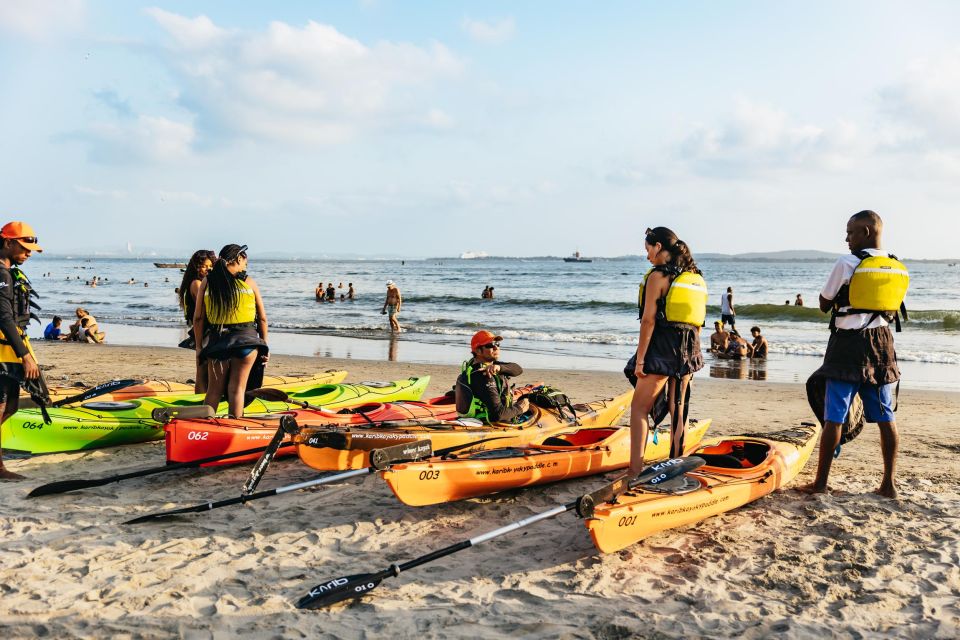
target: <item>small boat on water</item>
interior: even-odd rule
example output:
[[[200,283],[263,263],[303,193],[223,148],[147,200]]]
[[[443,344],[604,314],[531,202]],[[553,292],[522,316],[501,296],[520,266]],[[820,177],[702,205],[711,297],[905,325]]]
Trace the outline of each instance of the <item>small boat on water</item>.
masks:
[[[185,269],[187,265],[186,263],[163,263],[155,262],[154,264],[156,268],[174,268]]]
[[[571,256],[563,258],[564,262],[576,262],[589,263],[593,261],[592,259],[583,257],[577,249]]]

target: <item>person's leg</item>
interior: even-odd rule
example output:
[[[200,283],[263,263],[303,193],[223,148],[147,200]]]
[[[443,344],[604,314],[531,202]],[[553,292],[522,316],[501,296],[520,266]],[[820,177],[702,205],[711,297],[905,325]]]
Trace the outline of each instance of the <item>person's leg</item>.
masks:
[[[207,389],[209,379],[207,362],[201,360],[198,355],[196,359],[195,394],[205,394]]]
[[[11,416],[17,411],[19,402],[19,385],[14,381],[3,376],[0,380],[0,415],[0,426]],[[2,448],[0,448],[0,479],[7,480],[17,480],[24,479],[24,476],[13,472],[5,468],[2,459]]]
[[[223,360],[210,359],[207,361],[208,375],[208,383],[204,403],[211,407],[216,411],[227,385],[230,368],[230,360]]]
[[[684,420],[685,408],[684,401],[687,387],[690,381],[691,376],[687,375],[680,380],[679,384],[671,383],[670,387],[669,402],[671,418],[671,446],[670,457],[679,457],[684,455],[686,421]],[[675,395],[679,392],[679,398]],[[674,415],[675,411],[678,415]]]
[[[876,493],[889,498],[896,498],[898,494],[894,478],[896,467],[896,458],[899,446],[899,440],[894,411],[896,383],[884,385],[864,385],[859,392],[864,405],[864,413],[868,422],[877,422],[880,430],[881,449],[884,469],[881,484]]]
[[[824,425],[819,445],[817,474],[813,483],[800,489],[809,493],[823,493],[828,491],[828,479],[834,457],[834,453],[840,442],[842,425],[846,418],[852,400],[859,388],[859,384],[828,379],[826,383]]]
[[[247,381],[256,358],[260,355],[256,349],[242,358],[231,358],[230,362],[229,381],[227,387],[227,397],[230,415],[242,418],[244,409],[244,397]]]
[[[631,448],[630,475],[637,475],[643,470],[644,464],[643,459],[649,430],[648,417],[655,401],[667,380],[666,376],[649,374],[638,379],[631,403],[630,426]]]

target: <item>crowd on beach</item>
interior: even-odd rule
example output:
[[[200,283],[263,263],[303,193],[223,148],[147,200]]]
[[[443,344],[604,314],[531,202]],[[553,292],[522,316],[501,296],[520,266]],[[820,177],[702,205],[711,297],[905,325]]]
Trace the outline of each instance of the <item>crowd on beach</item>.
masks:
[[[838,259],[820,295],[820,310],[832,313],[831,332],[823,367],[816,373],[826,380],[824,423],[817,477],[810,491],[826,491],[833,451],[840,440],[840,430],[855,395],[862,397],[867,419],[880,424],[885,473],[878,492],[889,497],[897,495],[893,479],[898,439],[893,410],[899,376],[890,328],[892,302],[882,301],[861,309],[851,302],[855,292],[860,300],[870,299],[870,292],[855,291],[853,278],[862,260],[888,256],[881,248],[882,221],[874,211],[861,211],[847,222],[847,242],[852,254]],[[638,299],[640,327],[637,349],[623,371],[634,386],[631,408],[631,474],[641,473],[649,428],[648,416],[665,388],[671,401],[671,456],[683,455],[685,426],[684,400],[692,376],[704,366],[699,334],[706,315],[706,283],[689,247],[665,226],[645,230],[644,245],[651,268],[643,278]],[[225,396],[230,416],[242,417],[245,391],[259,386],[269,357],[267,315],[257,282],[247,274],[247,245],[227,244],[218,251],[198,250],[190,258],[176,293],[190,332],[179,346],[194,351],[196,363],[195,392],[205,394],[204,403],[215,409]],[[20,384],[42,401],[44,386],[24,329],[31,320],[32,286],[19,268],[39,246],[32,228],[21,221],[3,226],[0,250],[0,331],[7,340],[0,350],[0,402],[4,420],[17,409]],[[508,380],[523,371],[519,364],[499,360],[502,337],[483,329],[472,336],[470,358],[463,365],[455,387],[458,413],[494,422],[513,419],[526,411],[525,400],[514,401]],[[752,344],[737,333],[732,286],[721,299],[721,316],[710,339],[710,351],[720,357],[766,358],[770,347],[758,326],[751,327]],[[56,317],[45,330],[43,338],[100,343],[105,338],[94,317],[80,307],[68,333],[61,332],[62,318]],[[387,316],[391,330],[398,333],[403,298],[395,282],[389,280],[381,312]],[[322,280],[314,292],[318,301],[333,302],[355,299],[354,284],[322,287]],[[0,461],[0,477],[16,477]],[[481,298],[493,298],[493,286],[486,286]],[[793,304],[803,306],[800,294]]]

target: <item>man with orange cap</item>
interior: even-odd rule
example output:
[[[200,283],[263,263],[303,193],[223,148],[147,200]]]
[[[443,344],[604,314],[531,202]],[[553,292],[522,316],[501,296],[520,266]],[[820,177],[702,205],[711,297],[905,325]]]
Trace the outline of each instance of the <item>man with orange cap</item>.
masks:
[[[529,408],[529,402],[525,397],[514,404],[508,378],[522,375],[522,367],[515,363],[500,362],[499,358],[502,337],[485,330],[480,330],[471,339],[472,358],[463,363],[462,369],[455,386],[456,408],[461,417],[476,417],[487,423],[509,422],[526,412]]]
[[[17,411],[19,403],[19,389],[21,385],[37,400],[46,403],[49,397],[26,333],[26,328],[32,318],[36,318],[30,307],[40,308],[30,297],[36,295],[28,279],[19,268],[31,255],[33,251],[41,252],[34,229],[24,222],[9,222],[0,229],[0,425]],[[24,477],[6,469],[0,457],[0,480],[16,480]]]

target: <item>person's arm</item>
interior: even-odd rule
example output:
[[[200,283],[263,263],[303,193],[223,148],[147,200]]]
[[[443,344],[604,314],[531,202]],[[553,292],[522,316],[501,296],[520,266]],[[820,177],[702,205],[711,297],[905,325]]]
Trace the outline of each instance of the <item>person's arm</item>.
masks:
[[[504,405],[497,391],[495,378],[479,375],[474,375],[471,387],[475,397],[486,405],[489,422],[508,422],[525,412],[529,405],[525,402],[516,403],[508,407]]]
[[[522,367],[519,364],[515,363],[496,361],[494,365],[493,373],[508,377],[516,377],[522,375],[523,371]]]
[[[195,299],[195,308],[193,322],[194,336],[197,355],[203,350],[203,338],[206,320],[204,298],[207,285],[206,279],[204,279],[199,286],[197,296]]]
[[[261,338],[266,342],[268,338],[268,326],[266,312],[258,286],[254,280],[248,277],[246,283],[250,286],[254,293],[255,299],[257,318],[258,332]]]
[[[728,292],[727,297],[731,315],[735,315],[735,309],[733,299],[733,294]]]
[[[399,314],[401,310],[402,302],[402,296],[399,289],[397,287],[396,293],[397,297],[396,298],[397,302],[396,303],[396,310],[397,314]]]
[[[824,313],[830,312],[834,305],[835,301],[840,289],[843,285],[846,278],[846,272],[844,260],[841,258],[836,261],[820,294],[819,299],[819,304],[820,310]]]
[[[639,337],[636,355],[636,365],[634,373],[638,378],[646,375],[643,371],[645,355],[650,343],[656,320],[657,301],[669,286],[669,279],[662,273],[656,271],[647,278],[644,295],[644,310],[640,325]]]

